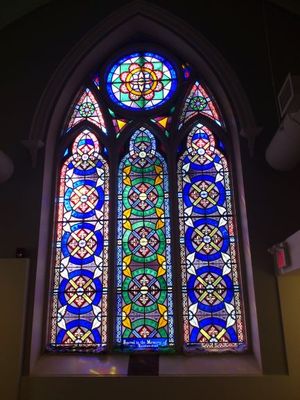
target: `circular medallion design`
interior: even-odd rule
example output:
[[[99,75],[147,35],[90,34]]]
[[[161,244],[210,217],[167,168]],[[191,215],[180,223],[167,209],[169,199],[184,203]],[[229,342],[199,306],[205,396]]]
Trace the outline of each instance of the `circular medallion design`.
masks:
[[[145,339],[149,338],[148,340],[155,344],[155,340],[159,338],[167,338],[167,333],[165,328],[158,328],[158,322],[154,319],[148,317],[144,318],[135,319],[132,323],[132,329],[126,329],[123,334],[123,337],[126,338],[130,337],[133,338],[141,338]],[[142,347],[147,348],[145,345]],[[158,347],[155,345],[152,347]]]
[[[75,142],[73,148],[73,158],[69,166],[69,170],[70,169],[74,168],[74,173],[80,176],[83,176],[88,174],[92,174],[96,172],[99,174],[104,173],[103,169],[103,165],[99,157],[99,148],[97,140],[94,135],[87,131],[88,133],[80,136]],[[97,171],[95,170],[97,166]]]
[[[101,209],[103,205],[104,201],[104,195],[103,190],[100,186],[96,187],[96,182],[89,180],[80,180],[73,183],[73,188],[68,188],[65,195],[65,207],[67,211],[72,211],[72,216],[76,218],[88,218],[92,217],[95,213],[95,209]]]
[[[194,96],[190,101],[189,107],[193,110],[196,111],[200,111],[204,110],[207,105],[207,99],[206,101],[205,97],[199,96]]]
[[[157,304],[164,304],[167,295],[166,288],[166,283],[164,277],[157,277],[157,271],[150,268],[140,268],[132,272],[132,278],[127,278],[124,280],[122,289],[124,301],[127,304],[131,304],[134,311],[141,313],[147,313],[155,311],[157,308]]]
[[[218,211],[217,207],[223,205],[225,201],[225,190],[223,184],[220,182],[215,182],[214,176],[204,175],[193,176],[190,183],[185,183],[183,191],[183,196],[184,202],[187,207],[193,207],[193,212],[206,215],[214,213]]]
[[[157,160],[156,145],[154,137],[148,129],[141,127],[132,137],[130,141],[128,163],[132,168],[133,172],[140,173],[145,173],[152,172],[154,169],[155,160]]]
[[[177,79],[175,71],[171,64],[163,57],[157,54],[145,52],[141,52],[129,55],[119,60],[110,70],[107,77],[107,90],[110,97],[113,101],[122,107],[133,110],[145,110],[152,109],[161,105],[167,101],[175,92],[177,85]]]
[[[126,231],[123,237],[123,242],[124,250],[126,255],[132,255],[133,260],[137,262],[150,262],[156,260],[158,254],[162,254],[165,248],[165,235],[161,229],[156,229],[155,224],[151,222],[138,222],[132,225],[132,230]]]
[[[238,339],[235,330],[231,327],[226,328],[226,321],[220,318],[212,317],[210,318],[205,318],[199,322],[199,328],[193,327],[191,331],[191,343],[199,343],[205,345],[210,345],[213,347],[214,344],[221,343],[238,343]]]
[[[133,215],[141,216],[148,216],[155,213],[156,207],[162,207],[164,198],[163,195],[163,191],[160,185],[154,186],[154,179],[145,177],[143,178],[139,178],[132,180],[132,187],[126,186],[123,195],[124,206],[126,209],[131,208]]]
[[[90,345],[94,347],[97,343],[97,347],[102,342],[100,334],[98,329],[92,329],[92,322],[79,318],[71,321],[66,324],[66,329],[61,329],[58,333],[56,343],[58,344],[62,344],[65,346],[71,345],[69,346],[78,345],[79,348],[81,345],[86,349]]]
[[[103,247],[103,238],[100,232],[94,230],[94,225],[87,223],[79,223],[71,226],[70,228],[71,232],[65,232],[62,238],[62,252],[65,257],[70,257],[70,262],[79,265],[87,264],[94,261],[94,255],[98,256],[101,252]]]
[[[194,221],[194,227],[188,227],[186,234],[186,245],[190,253],[194,253],[198,259],[205,261],[210,261],[218,259],[221,255],[221,252],[225,252],[228,248],[229,244],[229,235],[227,229],[223,226],[218,227],[218,221],[208,218],[204,219],[205,218]]]
[[[82,117],[87,118],[93,116],[93,115],[95,111],[95,107],[93,103],[91,102],[84,102],[80,105],[79,109],[79,113]]]
[[[79,270],[74,270],[69,273],[69,279],[63,279],[58,290],[59,294],[59,299],[62,306],[67,305],[67,311],[74,314],[80,315],[92,311],[92,305],[99,305],[102,293],[102,286],[99,278],[93,279],[93,273],[88,270],[81,269]]]
[[[228,275],[223,276],[221,269],[211,266],[207,267],[202,267],[197,270],[195,275],[191,275],[188,280],[187,285],[189,298],[192,304],[197,303],[199,308],[203,311],[210,312],[216,312],[224,308],[224,303],[230,303],[233,297],[233,284]]]
[[[188,138],[187,143],[188,157],[191,163],[192,168],[196,170],[207,170],[214,167],[214,163],[219,157],[216,152],[215,147],[215,140],[214,136],[210,130],[206,127],[200,124],[199,123],[192,131]]]
[[[153,170],[154,162],[154,158],[152,154],[148,152],[146,153],[143,149],[141,152],[130,155],[129,160],[129,164],[131,165],[134,172],[139,172],[144,171],[145,173],[149,172]],[[143,145],[140,146],[143,147]]]

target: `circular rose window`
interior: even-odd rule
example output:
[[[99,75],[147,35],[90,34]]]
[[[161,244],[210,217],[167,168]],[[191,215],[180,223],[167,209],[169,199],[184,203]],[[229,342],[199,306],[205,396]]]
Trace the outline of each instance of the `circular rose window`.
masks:
[[[124,108],[135,110],[149,110],[161,105],[167,101],[175,92],[177,85],[177,79],[175,70],[169,62],[159,55],[147,52],[141,52],[128,55],[115,63],[109,72],[107,79],[107,88],[110,98],[116,103]]]

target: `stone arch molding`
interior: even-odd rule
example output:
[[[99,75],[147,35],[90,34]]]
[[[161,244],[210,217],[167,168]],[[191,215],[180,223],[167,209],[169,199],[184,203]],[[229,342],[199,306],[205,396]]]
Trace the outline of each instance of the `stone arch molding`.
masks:
[[[252,144],[259,130],[256,124],[247,98],[234,72],[220,54],[201,34],[190,27],[182,20],[154,5],[143,1],[134,1],[105,18],[83,37],[64,59],[53,75],[38,105],[29,135],[24,144],[31,153],[33,164],[35,164],[39,147],[46,146],[45,156],[41,214],[33,313],[35,322],[31,337],[30,366],[30,373],[34,375],[42,375],[50,373],[86,373],[84,368],[90,368],[101,361],[88,358],[79,368],[76,358],[52,356],[41,355],[42,341],[44,327],[43,322],[45,295],[44,291],[48,268],[47,257],[49,246],[49,228],[51,221],[51,189],[53,182],[53,177],[56,143],[67,111],[78,90],[78,83],[98,65],[107,61],[113,52],[121,47],[137,33],[145,33],[161,46],[189,61],[207,83],[216,100],[222,107],[222,113],[225,118],[227,130],[232,138],[233,152],[237,165],[241,165],[239,145],[239,135],[244,136]],[[248,298],[252,299],[250,306],[251,332],[249,332],[253,340],[253,359],[249,361],[246,355],[237,359],[238,369],[247,373],[256,373],[260,371],[260,358],[259,337],[252,271],[252,264],[250,252],[248,249],[245,253]],[[218,371],[237,371],[235,363],[225,357],[223,362],[212,360],[201,365],[195,360],[185,360],[183,364],[181,356],[177,355],[179,363],[169,365],[169,359],[162,361],[160,367],[161,375],[171,370],[175,373],[195,373],[195,371],[215,374]],[[243,243],[245,250],[250,248],[243,188],[243,180],[241,168],[237,168],[237,174]],[[119,368],[126,370],[126,357],[118,361]],[[117,360],[109,355],[113,362]],[[177,370],[181,364],[183,369]],[[80,360],[86,360],[83,355]],[[107,361],[108,365],[115,365]]]
[[[132,2],[116,11],[102,20],[82,38],[64,59],[53,75],[41,98],[36,111],[28,138],[22,142],[30,151],[33,165],[35,166],[38,150],[46,144],[47,154],[51,155],[57,134],[61,129],[60,125],[67,107],[73,98],[78,87],[78,82],[98,65],[107,60],[114,50],[119,48],[136,33],[150,34],[154,41],[167,48],[171,52],[180,53],[181,57],[190,61],[201,73],[205,82],[207,82],[218,103],[222,106],[228,126],[228,130],[234,137],[239,134],[248,140],[250,152],[252,151],[255,138],[261,130],[256,124],[246,95],[236,75],[227,62],[213,45],[203,36],[182,20],[157,6],[144,1],[137,0]]]

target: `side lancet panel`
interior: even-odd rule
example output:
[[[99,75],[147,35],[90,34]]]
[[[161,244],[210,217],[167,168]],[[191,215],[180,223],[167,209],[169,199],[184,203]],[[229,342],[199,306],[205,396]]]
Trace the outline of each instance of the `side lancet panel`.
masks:
[[[198,123],[188,135],[186,150],[181,156],[178,163],[179,209],[182,277],[182,289],[184,329],[184,342],[187,350],[199,349],[206,352],[235,351],[244,351],[247,347],[245,331],[245,321],[242,298],[236,224],[236,218],[233,206],[231,176],[226,158],[216,146],[214,134],[206,127]]]
[[[50,309],[49,349],[65,351],[101,351],[106,348],[107,340],[107,279],[108,257],[108,195],[109,173],[108,163],[102,156],[98,140],[94,134],[85,128],[76,138],[71,149],[67,151],[61,167],[56,202],[55,236],[54,243],[52,295]]]

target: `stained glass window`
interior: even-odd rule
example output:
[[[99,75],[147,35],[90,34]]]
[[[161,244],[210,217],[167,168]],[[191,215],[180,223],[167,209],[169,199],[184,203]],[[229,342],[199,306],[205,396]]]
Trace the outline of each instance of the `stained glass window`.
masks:
[[[102,156],[98,140],[94,134],[85,128],[76,138],[70,151],[71,155],[66,158],[61,165],[58,193],[56,201],[56,226],[54,280],[52,293],[50,341],[50,348],[60,350],[101,351],[107,346],[107,284],[108,250],[108,180],[109,176],[108,165]]]
[[[245,350],[246,342],[244,329],[245,325],[241,295],[239,263],[234,210],[232,204],[232,192],[230,174],[226,158],[216,146],[214,134],[206,127],[198,123],[192,130],[188,136],[186,150],[180,158],[178,165],[178,188],[181,254],[184,331],[184,342],[190,349],[198,347],[206,351],[239,350]]]
[[[156,150],[156,141],[150,131],[142,127],[131,138],[129,152],[120,163],[118,182],[118,252],[117,293],[117,343],[122,347],[136,350],[155,349],[168,349],[174,345],[172,292],[172,275],[171,266],[168,175],[166,163],[162,156]]]
[[[53,240],[51,298],[49,310],[49,350],[99,352],[108,348],[118,351],[157,351],[174,352],[175,346],[189,352],[199,348],[203,352],[243,351],[248,348],[241,281],[241,269],[231,173],[225,147],[216,132],[229,136],[217,104],[204,83],[192,80],[196,73],[188,62],[172,63],[162,55],[145,51],[130,54],[105,68],[92,73],[68,112],[61,146],[67,146],[60,150],[63,155],[60,166],[55,204],[55,218]],[[176,334],[179,330],[183,333],[183,342]],[[107,305],[109,296],[111,301],[110,314]]]
[[[157,54],[140,52],[132,54],[121,59],[111,68],[107,78],[107,89],[110,96],[114,102],[122,107],[135,110],[149,110],[161,105],[171,98],[175,91],[177,86],[177,80],[176,73],[170,62],[163,57]]]

